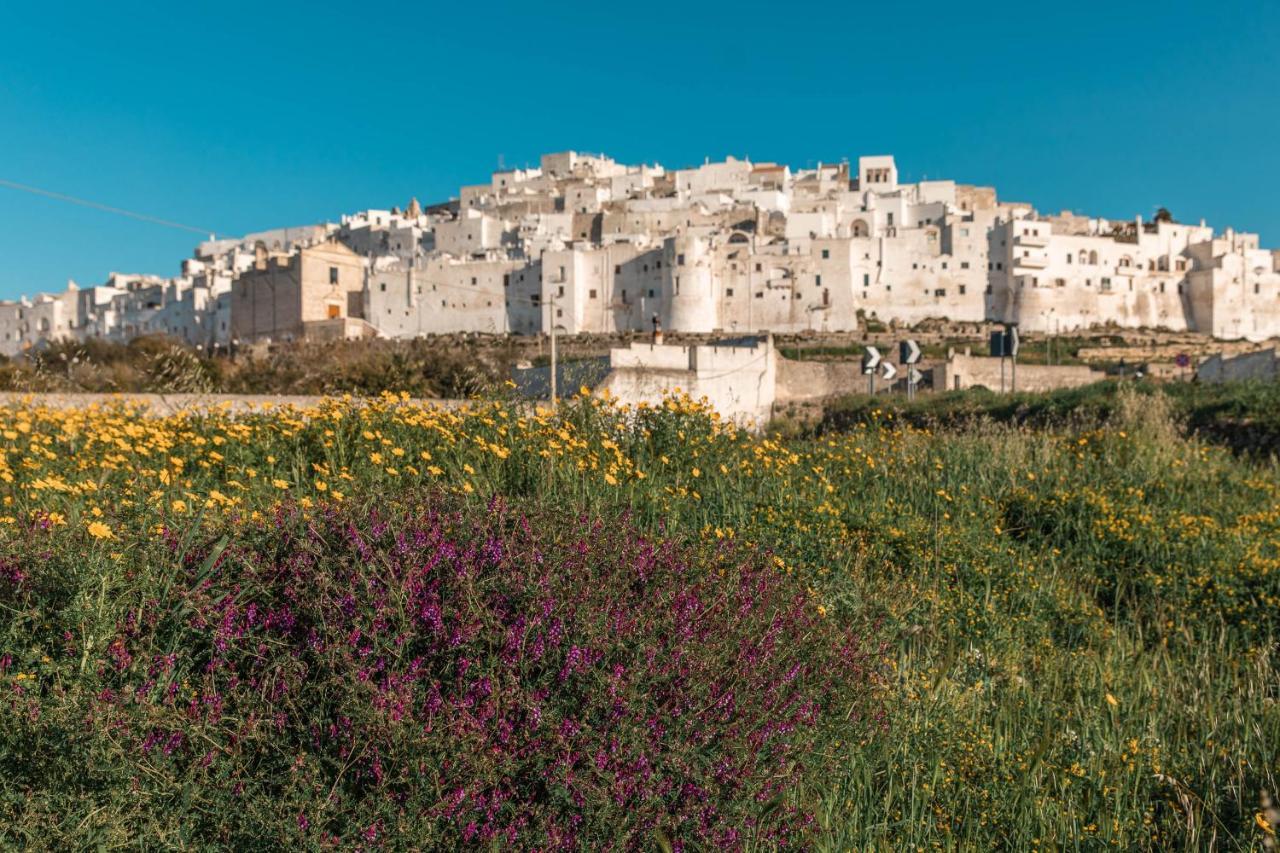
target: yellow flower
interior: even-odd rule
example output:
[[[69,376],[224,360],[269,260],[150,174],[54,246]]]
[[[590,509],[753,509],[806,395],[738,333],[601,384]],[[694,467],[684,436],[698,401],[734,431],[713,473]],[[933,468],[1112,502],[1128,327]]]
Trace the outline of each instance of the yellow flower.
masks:
[[[327,490],[328,488],[327,484],[321,480],[316,480],[314,484],[316,490],[322,492]]]
[[[1113,695],[1109,693],[1106,693],[1105,698],[1108,704],[1113,707],[1117,707],[1119,703],[1117,699]]]
[[[273,479],[272,483],[276,488],[281,490],[288,489],[290,484],[286,481],[282,479]]]
[[[617,485],[617,480],[611,473],[606,473],[604,476],[604,480],[610,485]]]
[[[87,526],[87,530],[90,535],[97,539],[108,539],[113,538],[113,534],[109,526],[99,521],[92,521]]]

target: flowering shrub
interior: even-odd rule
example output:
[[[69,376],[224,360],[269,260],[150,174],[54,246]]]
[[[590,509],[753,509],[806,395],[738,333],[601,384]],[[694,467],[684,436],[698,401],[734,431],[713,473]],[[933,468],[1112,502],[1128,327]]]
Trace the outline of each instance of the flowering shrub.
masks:
[[[722,541],[691,548],[644,537],[626,522],[514,514],[495,499],[486,511],[459,511],[434,500],[418,511],[327,511],[307,516],[288,508],[211,545],[190,549],[172,529],[116,607],[103,640],[81,647],[88,620],[104,606],[92,577],[78,596],[61,560],[8,562],[0,570],[0,601],[13,612],[41,613],[47,652],[60,647],[59,661],[35,678],[15,681],[0,710],[0,768],[10,789],[64,787],[67,796],[93,798],[125,815],[142,803],[135,828],[178,843],[474,846],[539,849],[782,846],[807,842],[815,787],[835,766],[839,741],[862,737],[872,723],[874,678],[859,638],[823,617],[803,586],[763,558]],[[36,768],[21,753],[56,737],[72,751],[58,758],[70,778]]]

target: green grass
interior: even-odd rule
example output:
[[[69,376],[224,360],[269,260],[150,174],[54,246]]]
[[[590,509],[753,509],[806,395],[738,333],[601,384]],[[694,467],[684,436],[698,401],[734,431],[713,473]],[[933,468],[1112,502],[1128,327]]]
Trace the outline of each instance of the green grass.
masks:
[[[270,482],[276,476],[293,485],[285,495],[323,501],[340,485],[348,502],[373,502],[442,484],[481,502],[495,492],[535,505],[603,516],[627,510],[636,525],[684,540],[729,537],[776,554],[779,570],[802,574],[827,617],[857,624],[881,640],[886,730],[826,745],[842,757],[846,773],[794,792],[799,802],[815,811],[828,849],[1259,849],[1266,834],[1255,818],[1264,791],[1280,791],[1280,678],[1275,651],[1280,618],[1280,466],[1256,446],[1242,454],[1222,444],[1233,428],[1271,429],[1278,416],[1276,386],[1165,387],[1107,384],[1049,395],[943,394],[914,401],[851,398],[830,414],[820,434],[798,439],[762,439],[723,429],[687,406],[630,417],[581,400],[565,404],[558,417],[525,417],[501,404],[452,421],[384,406],[293,421],[257,414],[238,427],[216,415],[131,434],[127,453],[113,437],[97,445],[73,417],[9,410],[0,421],[50,438],[40,456],[31,457],[26,437],[10,441],[7,459],[15,480],[0,487],[9,514],[56,508],[69,522],[48,535],[50,548],[103,551],[80,532],[94,505],[115,530],[122,589],[149,570],[136,543],[157,523],[174,523],[164,508],[171,495],[150,499],[157,460],[136,448],[173,439],[164,454],[185,457],[182,492],[203,497],[216,486],[238,501],[234,512],[267,511],[281,494]],[[39,614],[0,616],[6,651],[23,653],[24,625]],[[51,469],[78,483],[77,460],[89,460],[92,488],[64,491],[47,484]],[[19,815],[28,792],[4,790],[3,816]],[[90,827],[114,820],[111,809],[88,818]],[[219,459],[209,465],[209,443],[220,436]],[[309,485],[321,476],[331,485],[321,494]],[[427,473],[423,450],[441,473]],[[99,464],[106,447],[119,461]],[[40,670],[31,651],[22,665]]]

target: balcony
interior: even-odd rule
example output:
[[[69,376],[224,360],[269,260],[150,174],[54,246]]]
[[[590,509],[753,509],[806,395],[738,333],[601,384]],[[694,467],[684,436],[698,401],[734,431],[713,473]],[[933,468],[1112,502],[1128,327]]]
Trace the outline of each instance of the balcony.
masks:
[[[1048,258],[1043,254],[1037,253],[1022,257],[1014,257],[1012,265],[1016,268],[1022,268],[1043,269],[1048,266]]]
[[[1014,236],[1013,242],[1014,246],[1045,247],[1048,245],[1050,236],[1049,231],[1049,227],[1047,224],[1041,227],[1042,234],[1038,235],[1027,233],[1020,233]]]

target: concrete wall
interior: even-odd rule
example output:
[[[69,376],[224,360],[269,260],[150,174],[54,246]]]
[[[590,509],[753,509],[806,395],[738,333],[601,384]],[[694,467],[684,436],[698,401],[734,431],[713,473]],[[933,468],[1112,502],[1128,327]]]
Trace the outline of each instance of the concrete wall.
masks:
[[[1251,380],[1273,380],[1280,377],[1280,360],[1275,349],[1266,350],[1229,357],[1215,355],[1205,360],[1196,369],[1196,378],[1200,381],[1210,383]]]
[[[934,390],[960,390],[980,386],[995,391],[1001,391],[1001,359],[997,358],[955,354],[944,363],[934,367]],[[1016,391],[1042,391],[1086,385],[1104,379],[1105,375],[1086,366],[1055,366],[1019,364],[1016,369]],[[1005,391],[1014,390],[1014,372],[1011,360],[1005,360],[1003,386]]]
[[[868,380],[861,372],[860,364],[856,362],[817,362],[797,361],[779,357],[777,363],[776,402],[781,403],[820,399],[830,397],[865,392]]]
[[[771,337],[759,341],[753,346],[708,346],[686,347],[666,345],[634,344],[629,348],[611,350],[611,371],[596,391],[633,405],[643,402],[656,405],[667,395],[684,392],[696,399],[705,398],[713,408],[723,416],[743,426],[760,429],[769,421],[776,395],[777,359]]]

